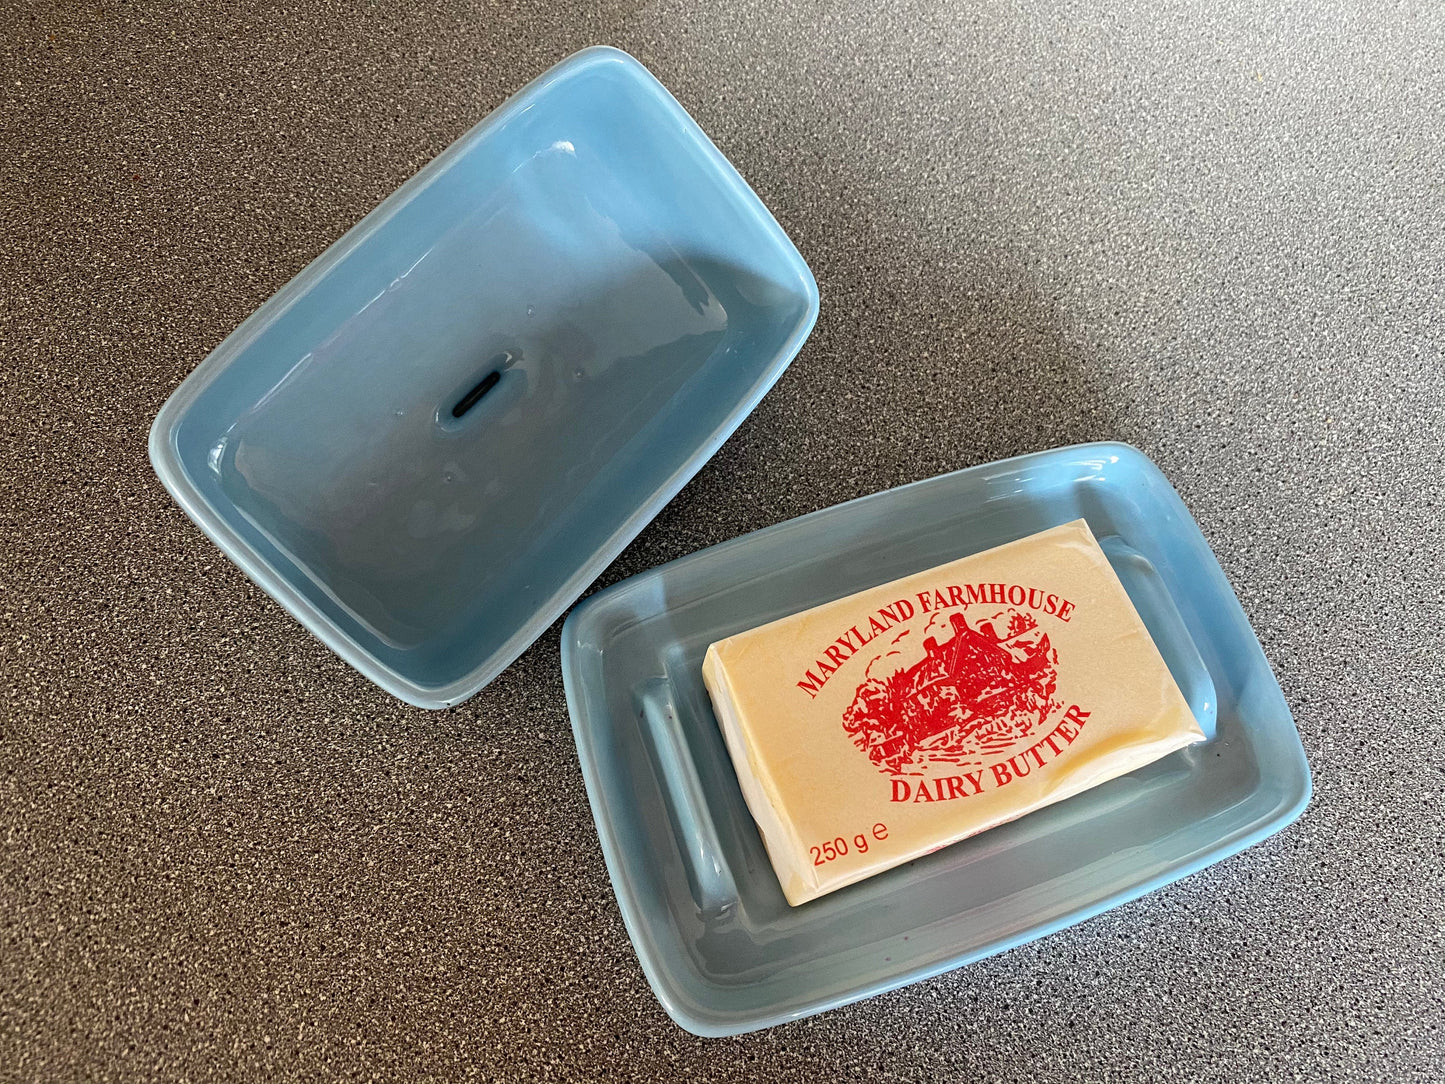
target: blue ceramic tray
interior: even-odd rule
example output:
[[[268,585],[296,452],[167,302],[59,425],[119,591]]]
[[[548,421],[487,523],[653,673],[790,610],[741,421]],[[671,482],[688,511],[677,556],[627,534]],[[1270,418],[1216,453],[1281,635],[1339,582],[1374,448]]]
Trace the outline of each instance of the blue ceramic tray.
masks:
[[[576,740],[599,834],[621,910],[647,976],[668,1012],[688,1030],[709,1036],[737,1033],[805,1016],[942,972],[1036,938],[1169,883],[1265,838],[1301,814],[1311,791],[1303,750],[1278,684],[1219,565],[1179,497],[1152,463],[1127,445],[1099,444],[1061,449],[961,471],[826,509],[708,549],[618,583],[577,606],[563,627],[563,670]],[[800,907],[787,906],[748,813],[699,674],[706,645],[740,630],[1081,517],[1089,521],[1211,738],[1125,777]]]
[[[811,330],[818,304],[816,285],[799,254],[753,193],[667,91],[632,58],[609,48],[579,53],[528,86],[421,171],[237,329],[166,402],[151,431],[151,457],[161,479],[186,512],[247,574],[349,662],[393,694],[426,708],[447,706],[475,693],[551,623],[701,466],[776,380]]]

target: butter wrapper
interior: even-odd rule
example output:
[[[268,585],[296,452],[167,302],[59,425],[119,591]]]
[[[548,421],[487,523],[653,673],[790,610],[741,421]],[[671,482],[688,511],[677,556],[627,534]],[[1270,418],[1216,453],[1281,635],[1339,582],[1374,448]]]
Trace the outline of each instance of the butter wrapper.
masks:
[[[1083,519],[808,610],[714,643],[706,654],[702,673],[749,807],[789,903],[795,906],[1124,774],[1205,737],[1107,559]]]

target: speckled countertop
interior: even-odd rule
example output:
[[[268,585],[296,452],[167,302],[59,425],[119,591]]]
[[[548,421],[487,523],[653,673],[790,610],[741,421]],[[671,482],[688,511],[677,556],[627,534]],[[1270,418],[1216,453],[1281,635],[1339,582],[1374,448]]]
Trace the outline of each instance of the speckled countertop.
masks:
[[[570,10],[428,0],[366,8],[333,3],[19,2],[0,12],[0,952],[0,1080],[553,1079],[720,1080],[1437,1080],[1445,1078],[1445,756],[1445,544],[1445,10],[1437,4],[1049,3],[616,0]],[[734,1040],[698,1040],[671,1024],[646,988],[610,891],[567,724],[553,629],[482,695],[442,714],[407,709],[351,672],[222,559],[164,494],[146,462],[146,428],[166,395],[233,327],[390,191],[531,76],[595,41],[631,50],[673,90],[771,207],[814,268],[823,296],[817,332],[737,436],[604,575],[604,583],[747,530],[895,484],[1025,451],[1098,437],[1133,441],[1163,466],[1197,516],[1257,629],[1298,720],[1317,787],[1298,825],[1215,868],[1058,935],[948,976],[793,1025]]]

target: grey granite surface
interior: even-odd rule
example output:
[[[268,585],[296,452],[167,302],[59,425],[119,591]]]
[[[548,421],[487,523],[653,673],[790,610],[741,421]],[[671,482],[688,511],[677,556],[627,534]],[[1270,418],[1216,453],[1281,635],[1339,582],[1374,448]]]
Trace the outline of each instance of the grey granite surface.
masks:
[[[1445,10],[1437,3],[864,2],[617,0],[572,8],[419,0],[383,5],[9,0],[0,24],[0,1080],[567,1079],[679,1080],[1439,1080],[1445,1077],[1445,709],[1445,487]],[[169,392],[232,328],[390,191],[535,73],[595,41],[629,49],[668,85],[755,187],[813,265],[823,296],[817,332],[752,418],[602,578],[603,582],[815,508],[962,466],[1077,440],[1123,438],[1151,454],[1185,497],[1240,595],[1297,717],[1317,791],[1300,823],[1238,857],[1063,933],[958,972],[816,1018],[735,1040],[698,1040],[671,1024],[650,994],[623,929],[592,826],[563,702],[555,627],[481,696],[442,714],[406,709],[349,670],[226,562],[168,499],[146,463],[146,427]]]

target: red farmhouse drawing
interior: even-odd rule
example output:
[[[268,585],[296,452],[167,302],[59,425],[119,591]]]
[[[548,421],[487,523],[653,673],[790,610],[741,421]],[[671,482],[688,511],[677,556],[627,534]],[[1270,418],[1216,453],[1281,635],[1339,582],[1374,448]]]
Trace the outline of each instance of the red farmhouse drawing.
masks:
[[[937,761],[959,764],[981,752],[1006,748],[1032,732],[1055,707],[1057,653],[1032,616],[1009,609],[973,628],[961,610],[949,615],[952,637],[942,644],[932,635],[924,641],[925,658],[886,677],[870,677],[859,686],[843,720],[844,727],[876,766],[891,774],[918,774],[922,764]],[[1002,636],[996,629],[1005,624]]]

